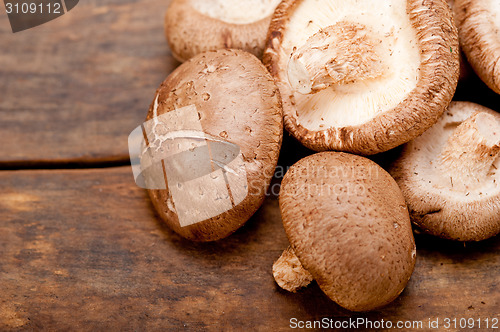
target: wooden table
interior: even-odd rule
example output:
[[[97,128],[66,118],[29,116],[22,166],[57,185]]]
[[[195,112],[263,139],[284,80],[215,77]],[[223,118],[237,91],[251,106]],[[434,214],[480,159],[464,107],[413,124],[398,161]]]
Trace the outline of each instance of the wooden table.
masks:
[[[144,118],[157,86],[177,64],[172,58],[163,37],[162,18],[169,1],[148,0],[129,1],[108,0],[82,2],[70,13],[48,24],[17,34],[10,33],[6,15],[0,15],[0,37],[3,45],[0,55],[0,234],[0,331],[35,330],[185,330],[288,330],[292,318],[302,321],[327,318],[339,321],[361,318],[377,321],[420,321],[427,330],[429,321],[459,318],[490,319],[499,318],[500,298],[500,237],[467,245],[417,234],[418,259],[414,274],[403,294],[388,307],[369,313],[350,313],[331,302],[315,284],[294,295],[279,289],[272,278],[271,265],[288,243],[282,227],[276,196],[269,196],[264,205],[246,225],[229,238],[215,243],[193,243],[183,239],[165,227],[155,214],[145,192],[134,184],[127,153],[127,136]],[[478,101],[490,106],[499,105],[499,98],[476,81],[460,86],[457,98]],[[310,152],[286,137],[280,164],[286,167]],[[374,157],[385,166],[398,151]]]

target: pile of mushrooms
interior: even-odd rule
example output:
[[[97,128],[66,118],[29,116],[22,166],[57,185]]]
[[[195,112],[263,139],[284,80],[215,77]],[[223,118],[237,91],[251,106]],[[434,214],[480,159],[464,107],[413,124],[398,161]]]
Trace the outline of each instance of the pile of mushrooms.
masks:
[[[459,53],[458,32],[447,0],[282,0],[221,1],[173,0],[165,17],[165,32],[174,57],[183,62],[160,86],[148,113],[141,163],[144,170],[141,178],[160,217],[178,234],[194,241],[212,241],[224,238],[243,225],[261,205],[278,161],[283,127],[306,147],[319,152],[297,162],[283,178],[279,199],[282,219],[290,244],[273,266],[273,275],[279,286],[294,293],[314,280],[327,296],[344,308],[354,311],[372,310],[390,303],[403,291],[412,274],[417,256],[411,223],[433,235],[461,241],[483,240],[500,233],[500,117],[498,113],[472,103],[451,103],[459,78]],[[474,69],[493,90],[500,92],[499,5],[479,0],[455,0],[453,6],[463,48]],[[370,160],[359,155],[372,155],[406,144],[401,155],[388,172]]]

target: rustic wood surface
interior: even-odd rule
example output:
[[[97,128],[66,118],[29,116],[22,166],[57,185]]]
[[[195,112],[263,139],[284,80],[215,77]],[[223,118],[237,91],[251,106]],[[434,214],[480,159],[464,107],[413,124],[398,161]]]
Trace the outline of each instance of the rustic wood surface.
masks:
[[[246,225],[231,237],[216,243],[192,243],[181,238],[169,230],[158,220],[144,191],[134,185],[130,167],[98,169],[62,170],[71,167],[99,167],[125,164],[128,160],[127,137],[143,120],[156,88],[178,64],[171,56],[163,35],[163,16],[170,0],[85,0],[69,13],[47,24],[16,34],[11,33],[7,16],[0,13],[0,39],[3,46],[0,55],[0,169],[53,168],[48,170],[0,171],[0,331],[35,330],[138,330],[286,330],[292,317],[300,320],[357,318],[422,321],[425,327],[429,319],[461,318],[490,319],[498,316],[500,304],[500,237],[479,243],[466,244],[440,240],[426,236],[417,236],[418,258],[414,274],[407,288],[395,302],[376,312],[356,314],[344,310],[326,298],[315,284],[295,295],[280,290],[272,280],[271,265],[288,243],[282,227],[276,197],[269,197],[264,205]],[[470,100],[500,110],[500,97],[490,91],[476,78],[459,86],[456,100]],[[286,136],[280,164],[286,167],[310,152]],[[397,150],[373,158],[386,166]]]
[[[158,86],[178,64],[171,56],[163,32],[163,18],[170,0],[88,0],[82,1],[69,13],[48,23],[32,29],[13,34],[2,4],[0,14],[0,125],[0,163],[13,165],[36,164],[48,165],[58,163],[79,162],[86,164],[104,161],[124,161],[128,159],[127,137],[133,129],[142,123]]]
[[[269,197],[264,205],[244,227],[227,239],[216,243],[194,243],[184,240],[168,229],[158,220],[144,191],[135,186],[128,166],[98,170],[22,171],[0,171],[0,330],[123,330],[258,330],[263,331],[286,330],[292,317],[302,320],[323,318],[341,319],[362,317],[374,320],[421,320],[426,324],[430,318],[497,318],[500,305],[499,283],[500,255],[500,237],[479,243],[466,244],[439,240],[425,236],[417,236],[418,258],[416,268],[408,287],[397,300],[385,308],[371,313],[353,314],[342,309],[325,297],[315,284],[295,295],[279,289],[272,278],[271,265],[287,245],[275,197]]]

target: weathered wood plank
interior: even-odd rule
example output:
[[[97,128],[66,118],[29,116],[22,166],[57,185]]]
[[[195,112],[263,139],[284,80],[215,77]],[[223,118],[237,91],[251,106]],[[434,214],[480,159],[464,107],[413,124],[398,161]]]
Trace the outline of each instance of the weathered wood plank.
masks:
[[[79,5],[67,14],[44,25],[15,34],[11,32],[7,15],[0,15],[0,38],[2,46],[0,57],[0,163],[20,164],[28,162],[37,163],[94,162],[124,160],[128,158],[127,137],[144,119],[157,87],[178,64],[171,56],[163,32],[163,17],[170,0],[144,0],[126,1],[108,0],[104,1],[80,1]]]
[[[279,289],[273,281],[271,270],[272,263],[288,244],[281,224],[277,200],[271,197],[246,226],[230,237],[217,243],[194,243],[184,240],[164,227],[156,217],[144,191],[134,185],[130,169],[124,167],[98,170],[0,172],[0,330],[177,330],[286,330],[292,317],[302,320],[328,318],[336,320],[361,317],[376,320],[422,320],[425,325],[431,319],[471,317],[478,319],[497,317],[500,304],[500,238],[467,245],[421,236],[417,236],[418,258],[415,272],[407,288],[397,300],[385,308],[371,313],[353,314],[342,309],[326,298],[315,284],[296,294],[289,294]]]

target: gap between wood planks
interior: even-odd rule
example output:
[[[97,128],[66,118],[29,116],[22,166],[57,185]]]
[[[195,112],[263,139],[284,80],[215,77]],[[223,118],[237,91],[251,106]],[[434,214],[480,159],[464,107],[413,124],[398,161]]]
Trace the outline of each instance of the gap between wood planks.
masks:
[[[86,159],[58,160],[52,160],[16,161],[0,162],[0,171],[30,170],[55,170],[88,169],[92,169],[109,168],[131,166],[129,156],[118,156],[113,158],[99,159]]]

